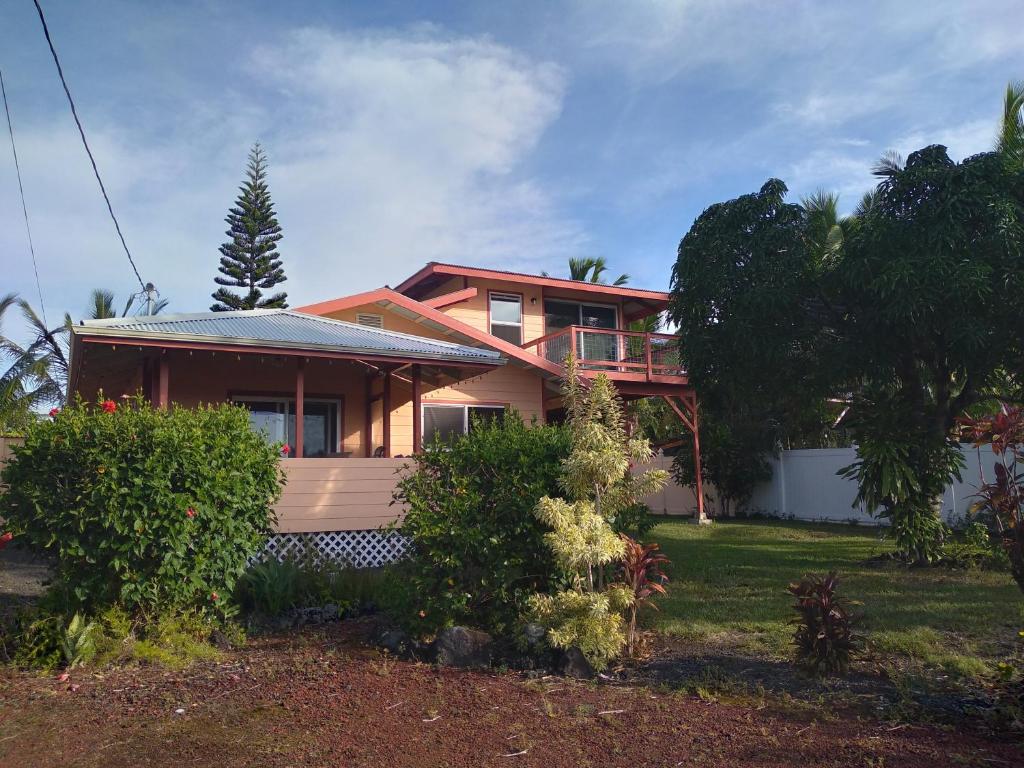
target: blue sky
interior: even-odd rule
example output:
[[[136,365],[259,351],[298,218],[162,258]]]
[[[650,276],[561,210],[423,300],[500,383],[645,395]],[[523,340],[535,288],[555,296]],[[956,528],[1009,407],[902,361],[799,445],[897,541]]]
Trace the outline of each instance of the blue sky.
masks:
[[[679,239],[706,205],[757,189],[770,176],[786,180],[794,199],[820,188],[837,191],[848,209],[871,184],[870,165],[881,153],[943,142],[957,158],[990,148],[1007,80],[1024,77],[1019,32],[1024,26],[1022,2],[607,2],[346,3],[332,2],[44,2],[44,8],[76,102],[126,236],[145,279],[154,281],[176,312],[207,310],[228,206],[232,204],[251,142],[261,140],[270,156],[270,183],[285,236],[281,246],[293,305],[398,282],[430,259],[561,275],[570,256],[602,255],[637,286],[665,289]],[[107,287],[124,297],[136,288],[78,138],[30,0],[9,1],[2,12],[0,62],[8,89],[48,315],[82,314],[90,288]],[[36,297],[7,135],[0,143],[0,290]]]

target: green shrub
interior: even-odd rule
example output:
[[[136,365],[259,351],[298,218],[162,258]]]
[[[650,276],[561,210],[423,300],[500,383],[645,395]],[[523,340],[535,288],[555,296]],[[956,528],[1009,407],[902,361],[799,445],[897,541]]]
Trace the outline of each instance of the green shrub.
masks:
[[[557,569],[544,541],[545,526],[531,513],[541,496],[558,496],[561,462],[568,454],[568,435],[561,426],[525,426],[518,414],[512,411],[487,423],[475,422],[469,434],[413,457],[414,471],[400,481],[395,500],[408,506],[400,531],[412,541],[412,556],[393,569],[391,607],[399,620],[417,634],[428,634],[448,624],[467,623],[501,634],[516,624],[530,594],[546,589]]]
[[[619,655],[627,642],[627,624],[623,616],[634,601],[630,591],[622,585],[615,585],[602,592],[588,592],[565,590],[550,594],[536,594],[530,598],[526,615],[531,620],[549,628],[546,639],[553,647],[564,649],[578,647],[597,671],[604,669],[610,661]]]
[[[657,525],[658,521],[652,516],[650,508],[645,503],[638,503],[629,506],[618,512],[610,522],[615,533],[624,534],[635,540],[643,541],[648,533]]]
[[[59,581],[70,588],[74,610],[92,614],[117,603],[133,614],[216,607],[229,595],[248,558],[263,546],[272,521],[272,506],[280,493],[277,449],[250,428],[247,412],[238,406],[222,405],[192,409],[156,410],[137,397],[116,404],[109,400],[92,407],[79,402],[48,419],[32,424],[1,476],[9,491],[0,497],[0,515],[22,543],[54,555]]]

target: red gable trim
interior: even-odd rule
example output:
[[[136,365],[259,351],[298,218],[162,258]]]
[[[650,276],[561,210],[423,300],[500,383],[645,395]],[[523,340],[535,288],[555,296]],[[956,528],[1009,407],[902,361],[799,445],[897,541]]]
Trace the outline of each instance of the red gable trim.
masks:
[[[438,309],[468,300],[472,298],[476,297],[478,290],[474,287],[470,287],[432,298],[423,300],[424,304],[432,308]]]
[[[421,302],[406,296],[393,289],[385,287],[371,291],[296,308],[295,311],[318,315],[327,315],[334,312],[381,301],[388,301],[409,310],[502,353],[557,376],[562,376],[562,367],[508,342],[453,318]]]
[[[669,294],[665,292],[596,283],[497,270],[469,267],[431,262],[396,287],[397,292],[404,292],[431,276],[437,274],[488,279],[501,281],[525,283],[535,286],[571,289],[577,291],[627,298],[646,299],[656,301],[668,302]]]

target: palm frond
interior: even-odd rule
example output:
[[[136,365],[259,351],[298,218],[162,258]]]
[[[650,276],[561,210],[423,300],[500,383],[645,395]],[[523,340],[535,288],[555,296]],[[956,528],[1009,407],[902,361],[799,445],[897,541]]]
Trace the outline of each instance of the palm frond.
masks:
[[[1018,165],[1024,166],[1024,81],[1017,81],[1008,83],[1004,99],[1004,111],[996,146],[996,150]]]
[[[884,153],[875,164],[872,169],[873,175],[877,176],[886,177],[891,176],[902,171],[904,166],[904,160],[902,156],[894,150],[889,150]]]

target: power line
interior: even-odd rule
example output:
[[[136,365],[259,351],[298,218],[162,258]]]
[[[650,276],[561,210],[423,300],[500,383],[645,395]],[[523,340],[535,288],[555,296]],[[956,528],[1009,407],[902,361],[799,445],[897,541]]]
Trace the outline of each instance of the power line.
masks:
[[[46,21],[39,0],[34,0],[44,33],[66,95],[83,143],[110,214],[123,247],[133,271],[143,291],[147,289],[137,268],[127,245],[101,177],[91,150],[87,142],[83,127],[77,113],[76,107],[67,84],[57,53],[52,42]]]
[[[0,93],[2,93],[6,116],[8,124],[13,155],[28,240],[34,271],[41,312],[43,318],[44,326],[48,328],[48,324],[42,292],[37,262],[29,220],[16,148],[12,121],[2,74],[0,69]]]

